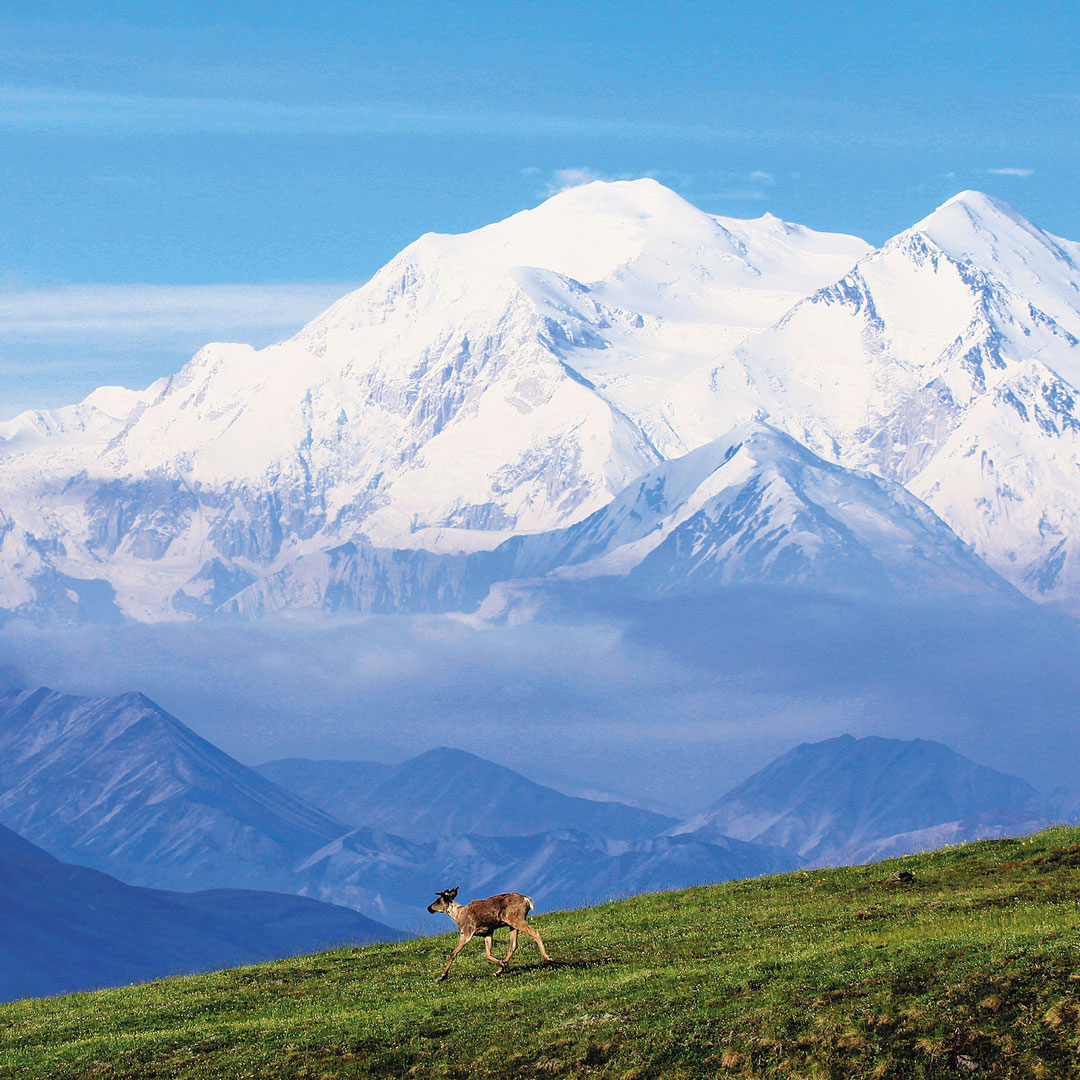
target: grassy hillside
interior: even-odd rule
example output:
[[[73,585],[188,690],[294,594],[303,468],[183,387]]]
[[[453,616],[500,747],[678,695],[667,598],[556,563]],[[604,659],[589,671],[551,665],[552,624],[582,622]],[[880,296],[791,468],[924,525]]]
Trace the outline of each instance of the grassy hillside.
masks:
[[[0,1006],[0,1076],[21,1078],[226,1077],[716,1077],[1079,1077],[1080,1068],[1080,829],[1056,829],[1025,840],[992,841],[865,867],[799,873],[654,895],[534,919],[559,966],[539,967],[534,944],[523,938],[510,972],[494,978],[480,942],[469,943],[444,984],[433,983],[452,941],[450,937],[363,948],[129,988]],[[916,873],[913,884],[886,884],[890,871],[902,867]]]

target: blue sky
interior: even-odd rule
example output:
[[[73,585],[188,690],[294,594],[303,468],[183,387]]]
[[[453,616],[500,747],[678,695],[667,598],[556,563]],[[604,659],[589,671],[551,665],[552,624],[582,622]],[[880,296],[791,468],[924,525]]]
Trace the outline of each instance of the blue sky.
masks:
[[[707,210],[747,218],[767,211],[820,228],[853,232],[880,243],[964,187],[990,191],[1053,232],[1080,239],[1076,4],[1002,4],[396,3],[8,3],[0,48],[0,143],[4,196],[0,203],[0,419],[32,404],[57,405],[108,381],[138,385],[173,369],[205,339],[231,337],[262,344],[286,334],[425,230],[467,230],[531,205],[562,185],[589,177],[654,176]]]

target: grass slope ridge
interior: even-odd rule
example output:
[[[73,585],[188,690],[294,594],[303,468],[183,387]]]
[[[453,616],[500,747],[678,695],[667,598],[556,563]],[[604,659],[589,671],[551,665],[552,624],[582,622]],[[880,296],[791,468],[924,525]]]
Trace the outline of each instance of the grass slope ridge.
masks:
[[[460,956],[447,984],[433,983],[449,947],[448,937],[356,949],[118,990],[0,1006],[0,1075],[20,1078],[129,1077],[452,1077],[591,1076],[643,1080],[650,1077],[1054,1077],[1080,1077],[1080,829],[1057,829],[1024,839],[987,841],[883,864],[795,873],[647,896],[535,919],[558,965],[541,967],[525,942],[507,975],[496,979],[476,942]],[[885,879],[900,866],[916,874],[911,884],[888,884]]]

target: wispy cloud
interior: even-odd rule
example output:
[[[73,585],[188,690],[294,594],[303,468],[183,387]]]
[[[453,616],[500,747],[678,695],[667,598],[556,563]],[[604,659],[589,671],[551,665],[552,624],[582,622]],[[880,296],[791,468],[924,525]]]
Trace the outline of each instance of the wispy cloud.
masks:
[[[987,172],[992,175],[1022,177],[1029,177],[1034,174],[1035,169],[1030,168],[1005,167],[1001,168],[993,168],[987,169]]]
[[[374,135],[485,136],[518,139],[571,137],[649,139],[773,145],[810,139],[821,145],[849,145],[852,141],[891,145],[924,145],[931,136],[926,131],[903,133],[873,123],[873,111],[864,105],[815,101],[772,93],[746,92],[729,95],[724,107],[709,114],[708,122],[663,121],[641,117],[552,114],[473,107],[468,108],[415,106],[399,102],[355,101],[291,102],[233,97],[162,96],[95,92],[52,87],[31,87],[0,84],[0,128],[79,135],[200,135],[217,134],[291,136],[313,135]]]
[[[602,173],[587,167],[573,167],[555,170],[547,177],[545,193],[551,195],[600,180],[607,181],[631,178],[627,175],[620,175],[616,176]]]
[[[189,285],[101,284],[62,285],[51,287],[0,287],[0,341],[50,341],[99,336],[114,338],[149,338],[163,335],[196,333],[208,337],[265,337],[276,332],[286,333],[299,327],[355,285],[350,283],[302,283],[290,284]]]
[[[348,102],[292,103],[250,99],[96,93],[62,89],[9,86],[0,86],[0,127],[73,133],[174,134],[375,134],[488,135],[512,137],[598,135],[691,139],[754,138],[755,130],[722,125],[667,123],[648,120],[557,115],[492,110],[412,107],[396,103]]]
[[[754,182],[768,184],[772,184],[776,181],[773,173],[763,170],[753,170],[748,175],[748,179]]]
[[[748,190],[732,190],[703,193],[696,198],[700,200],[756,201],[764,200],[769,197],[767,193],[761,190]]]

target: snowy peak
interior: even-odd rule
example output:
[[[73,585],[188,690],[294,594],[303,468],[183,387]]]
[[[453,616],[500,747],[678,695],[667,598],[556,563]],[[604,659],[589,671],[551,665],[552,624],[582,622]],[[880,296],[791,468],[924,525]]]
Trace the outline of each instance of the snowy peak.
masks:
[[[626,574],[632,588],[653,593],[700,591],[732,585],[800,585],[859,592],[880,589],[905,592],[958,590],[980,594],[1012,594],[1003,581],[986,568],[926,506],[896,484],[830,464],[771,426],[753,421],[675,461],[663,463],[629,486],[606,507],[566,530],[516,541],[519,573],[548,571],[555,578],[573,579]]]
[[[681,251],[683,264],[689,252],[706,251],[719,244],[733,258],[737,250],[717,221],[653,180],[625,182],[597,182],[559,193],[534,209],[522,211],[502,221],[462,234],[427,233],[402,251],[366,285],[345,297],[297,335],[302,340],[322,334],[328,326],[343,327],[349,311],[355,324],[385,320],[401,308],[413,314],[426,308],[451,306],[482,294],[492,281],[501,282],[509,270],[520,267],[547,270],[587,286],[605,280],[659,246],[668,253]]]
[[[102,444],[119,434],[130,417],[155,398],[167,381],[159,380],[142,392],[114,386],[100,387],[90,393],[81,403],[50,410],[30,410],[0,424],[0,457],[41,449],[62,457],[65,451],[77,454],[80,447]]]
[[[632,482],[604,507],[566,529],[510,538],[494,550],[459,556],[384,550],[352,544],[300,559],[238,592],[223,607],[224,612],[249,618],[295,606],[366,611],[475,611],[483,618],[519,618],[571,582],[605,578],[604,586],[633,595],[711,591],[733,585],[795,586],[851,594],[885,592],[892,596],[958,593],[1016,601],[1016,593],[972,553],[939,518],[897,484],[824,461],[786,434],[753,421],[676,460],[661,463]]]
[[[1015,228],[1031,233],[1040,232],[1008,203],[986,193],[972,189],[966,189],[952,196],[911,228],[933,236],[944,248],[949,246],[945,238],[950,236],[955,242],[966,233],[983,232],[992,235],[1001,234]]]
[[[451,258],[481,261],[489,267],[531,266],[551,270],[586,284],[601,282],[642,258],[678,257],[684,263],[688,253],[717,249],[732,257],[739,256],[738,248],[718,221],[654,180],[644,179],[635,181],[595,182],[558,193],[534,209],[521,212],[503,221],[462,236],[425,238],[430,243],[440,242]]]
[[[503,221],[454,240],[462,247],[475,245],[476,254],[504,266],[525,265],[550,269],[587,284],[600,281],[648,252],[655,245],[671,250],[709,248],[719,244],[729,248],[724,231],[713,218],[654,180],[643,179],[634,181],[595,182],[558,193],[534,209],[521,212]]]
[[[708,305],[730,289],[777,290],[803,294],[847,269],[869,246],[857,237],[821,233],[768,216],[746,221],[707,214],[654,180],[595,182],[559,193],[537,207],[466,234],[426,234],[403,251],[362,288],[342,299],[297,336],[304,340],[324,336],[328,328],[386,320],[400,307],[414,315],[430,307],[461,304],[517,267],[549,271],[593,291],[604,303],[643,314],[714,319],[716,312]]]
[[[913,227],[956,260],[981,268],[1012,291],[1026,297],[1074,336],[1080,337],[1080,244],[1057,237],[1035,226],[1004,201],[976,191],[964,191],[955,196]]]
[[[997,243],[997,254],[1008,254],[1040,247],[1054,248],[1059,241],[1030,222],[1007,202],[977,190],[966,190],[958,193],[911,227],[911,231],[922,232],[957,259],[970,259],[987,251],[981,244]]]
[[[740,430],[741,440],[725,448],[725,460],[672,516],[664,540],[635,570],[633,576],[661,592],[734,584],[803,585],[850,591],[898,590],[915,594],[926,591],[1005,591],[1003,584],[982,566],[939,519],[898,485],[829,464],[777,431],[756,427]]]
[[[690,376],[660,410],[675,427],[701,443],[749,416],[761,415],[825,459],[894,479],[927,504],[996,571],[1033,596],[1070,602],[1080,588],[1080,500],[1064,493],[1073,489],[1080,452],[1080,341],[1070,327],[1080,325],[1078,246],[1047,235],[995,200],[973,194],[961,196],[858,261],[846,274],[798,303],[776,323],[721,356],[707,377]]]
[[[875,366],[878,384],[886,373],[879,360],[895,361],[911,371],[934,375],[957,361],[982,363],[983,358],[998,368],[1036,356],[1065,367],[1070,374],[1080,373],[1076,358],[1070,355],[1077,340],[1068,327],[1080,318],[1080,312],[1061,302],[1061,295],[1076,292],[1071,284],[1063,288],[1044,285],[1024,258],[1034,256],[1015,245],[972,260],[967,250],[991,242],[986,231],[950,227],[923,229],[928,222],[939,226],[938,212],[923,223],[893,237],[882,248],[862,258],[852,271],[796,308],[780,325],[794,321],[797,333],[804,334],[810,329],[802,315],[811,307],[840,307],[854,321],[859,338],[843,343]],[[880,398],[880,386],[872,386],[870,391]],[[989,372],[977,371],[981,382]]]

